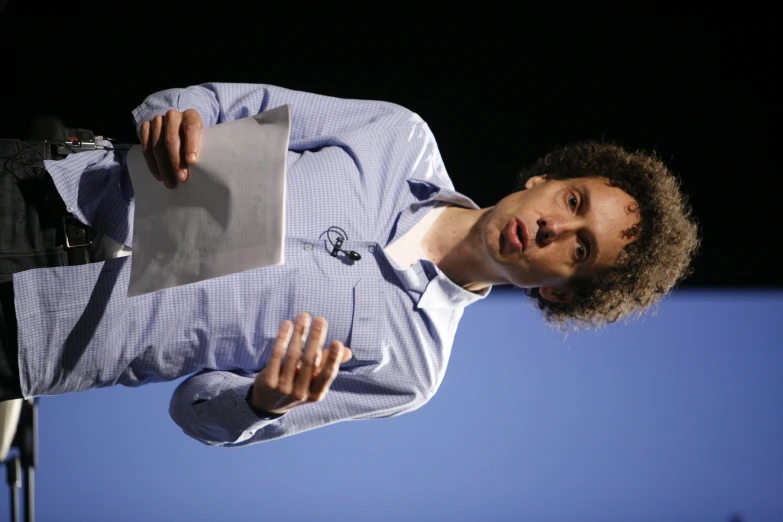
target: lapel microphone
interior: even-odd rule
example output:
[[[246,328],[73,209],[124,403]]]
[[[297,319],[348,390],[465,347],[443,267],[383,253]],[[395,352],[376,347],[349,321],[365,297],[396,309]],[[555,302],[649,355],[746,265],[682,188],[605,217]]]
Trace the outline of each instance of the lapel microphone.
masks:
[[[335,226],[331,226],[326,232],[328,241],[332,244],[333,248],[330,253],[332,257],[337,257],[338,252],[342,252],[348,256],[351,260],[356,261],[361,260],[361,255],[355,251],[345,250],[340,248],[347,237],[347,235],[344,230]],[[332,243],[329,233],[333,231],[333,229],[339,232],[337,239]]]
[[[351,260],[357,261],[361,259],[361,255],[354,251],[348,251],[340,249],[340,247],[344,241],[342,237],[338,237],[336,241],[333,249],[331,253],[331,257],[336,257],[338,252],[342,252],[346,254]]]

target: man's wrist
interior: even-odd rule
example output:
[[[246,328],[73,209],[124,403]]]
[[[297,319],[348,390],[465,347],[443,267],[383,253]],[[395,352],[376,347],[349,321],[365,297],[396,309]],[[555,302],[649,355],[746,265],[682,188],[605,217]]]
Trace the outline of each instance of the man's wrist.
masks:
[[[246,397],[246,401],[251,410],[260,418],[266,420],[273,420],[278,418],[284,415],[286,413],[274,413],[255,407],[252,400],[254,385],[251,386]]]

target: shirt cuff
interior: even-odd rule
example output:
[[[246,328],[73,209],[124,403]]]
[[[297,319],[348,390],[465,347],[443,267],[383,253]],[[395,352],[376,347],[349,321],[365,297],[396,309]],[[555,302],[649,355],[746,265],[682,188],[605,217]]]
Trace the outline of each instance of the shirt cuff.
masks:
[[[178,110],[177,107],[171,106],[163,108],[151,108],[146,104],[142,104],[133,110],[132,114],[138,138],[141,139],[140,129],[141,125],[144,121],[151,121],[153,117],[159,114],[164,115],[170,110]]]
[[[210,400],[192,405],[200,425],[217,427],[217,432],[212,434],[214,438],[222,442],[238,443],[246,440],[254,435],[256,431],[274,422],[279,416],[266,417],[260,416],[251,408],[246,399],[254,380],[231,373],[224,373],[225,380],[220,385],[221,391]]]

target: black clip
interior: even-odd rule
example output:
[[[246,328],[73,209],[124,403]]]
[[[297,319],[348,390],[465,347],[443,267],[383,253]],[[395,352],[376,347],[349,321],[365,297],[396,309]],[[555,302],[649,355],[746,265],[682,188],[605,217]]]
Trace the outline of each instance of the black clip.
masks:
[[[338,237],[335,242],[336,243],[332,246],[334,247],[331,253],[331,257],[336,257],[343,243],[343,239],[342,237]]]
[[[361,260],[361,255],[354,251],[348,251],[340,249],[345,239],[341,236],[339,234],[333,245],[333,249],[330,253],[332,257],[337,257],[338,252],[342,252],[347,255],[347,257],[354,261]],[[345,235],[344,231],[338,227],[331,227],[326,231],[327,238],[331,243],[331,238],[329,238],[329,233],[334,229],[341,231]]]
[[[103,136],[96,136],[91,130],[75,128],[64,128],[65,138],[62,145],[57,145],[57,154],[62,155],[102,149],[102,147],[96,144],[96,141],[103,139]]]
[[[93,241],[92,234],[88,233],[88,227],[72,216],[66,216],[62,218],[65,243],[67,248],[77,248],[92,245]]]

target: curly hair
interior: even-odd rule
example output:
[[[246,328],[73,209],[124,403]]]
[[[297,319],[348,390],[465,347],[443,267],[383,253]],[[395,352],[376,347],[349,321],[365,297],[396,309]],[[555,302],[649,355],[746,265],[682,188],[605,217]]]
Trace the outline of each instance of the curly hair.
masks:
[[[641,221],[626,232],[626,236],[635,236],[636,240],[625,246],[614,265],[589,278],[572,280],[568,288],[576,295],[571,303],[550,302],[542,297],[538,288],[526,289],[525,293],[543,310],[545,319],[560,330],[598,328],[623,318],[637,318],[692,272],[691,263],[700,246],[697,223],[687,197],[682,191],[680,182],[656,155],[642,151],[630,152],[617,144],[586,141],[555,149],[518,175],[515,191],[524,189],[525,182],[531,177],[546,174],[547,178],[562,180],[581,177],[600,177],[608,179],[610,186],[620,188],[636,200]]]

